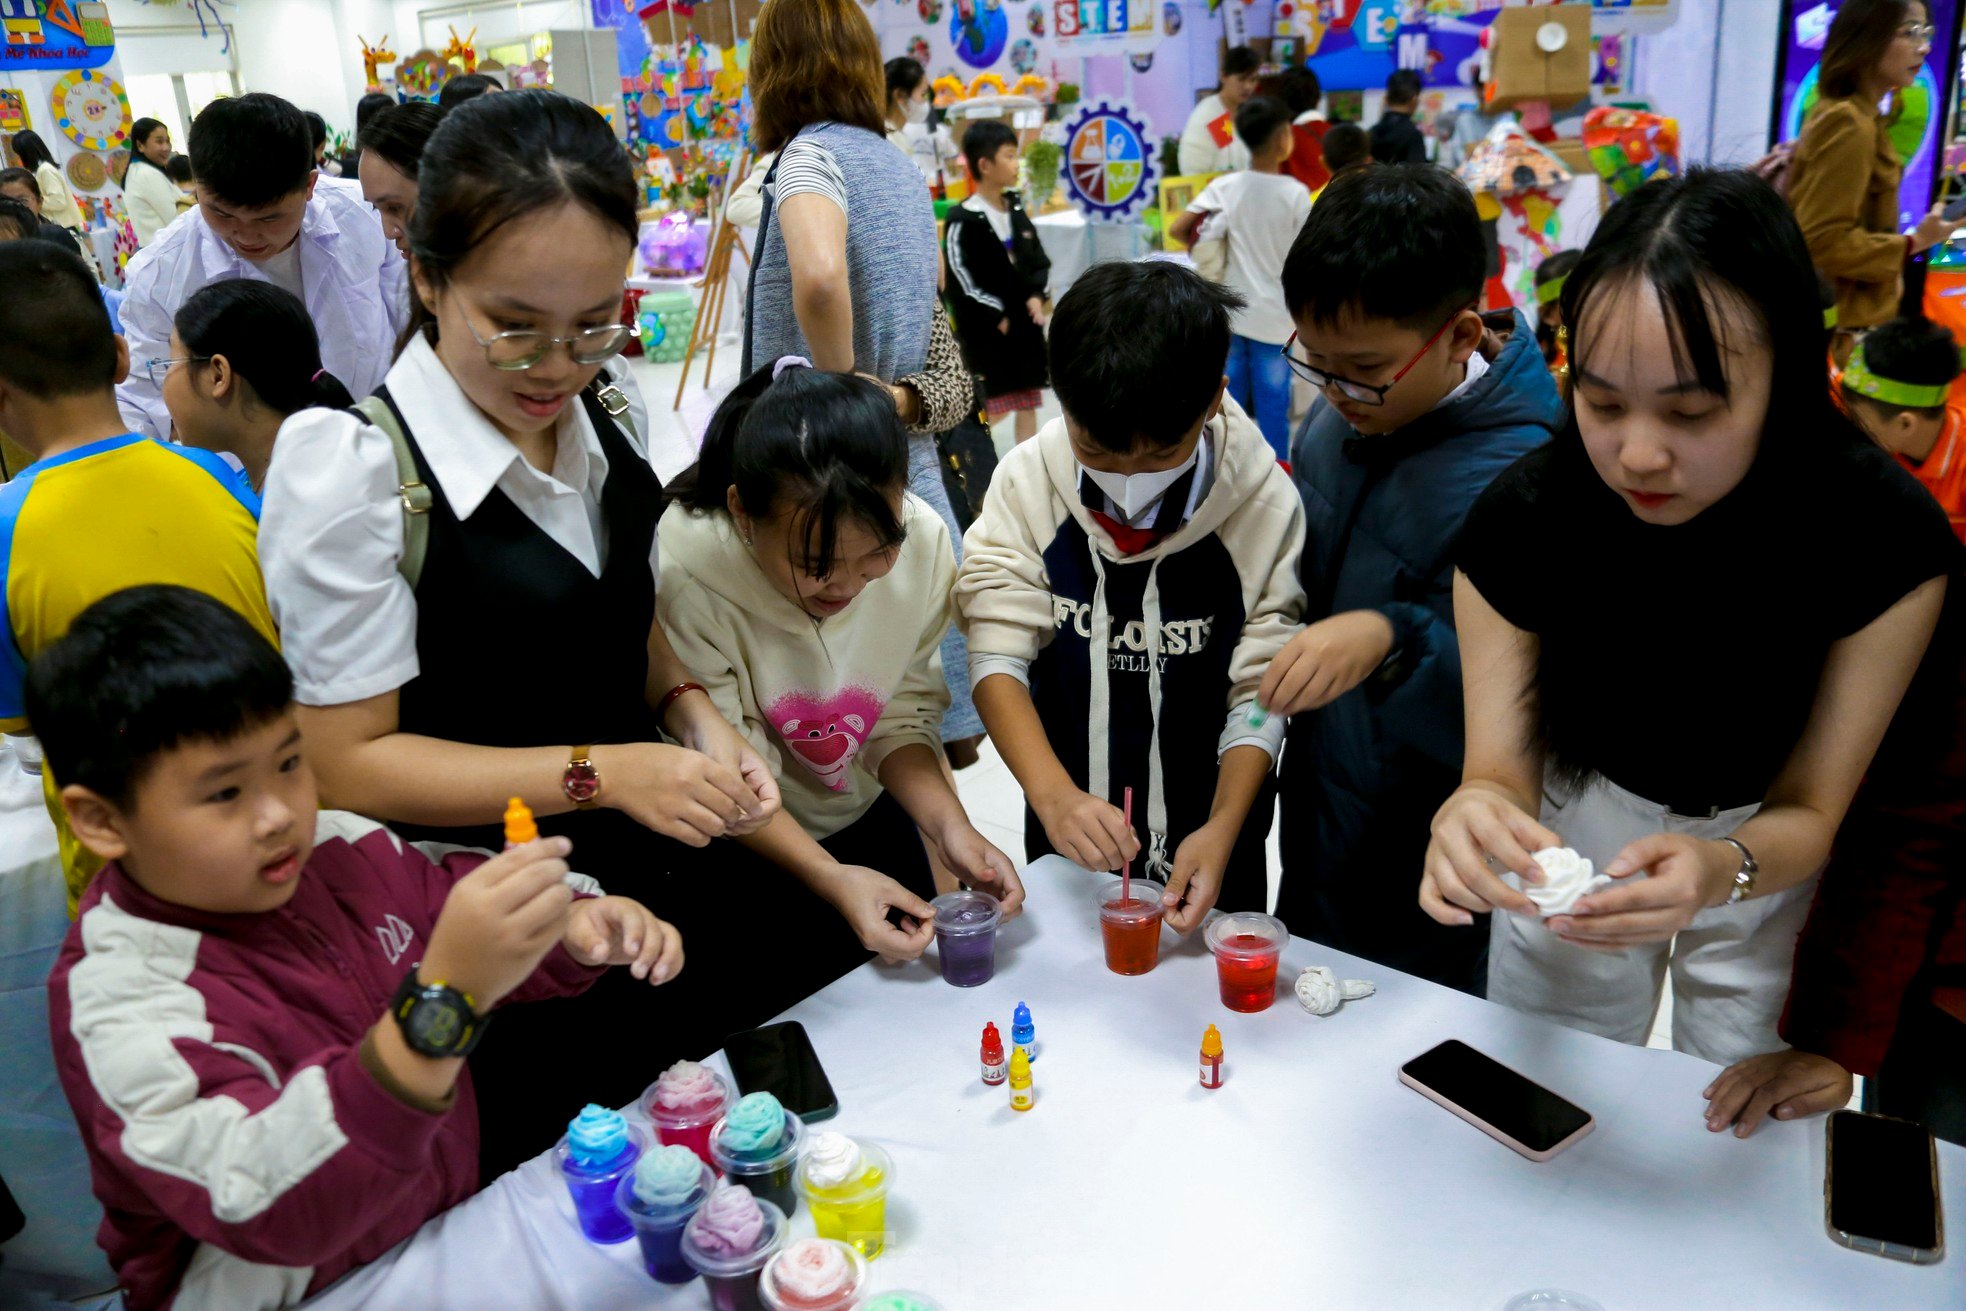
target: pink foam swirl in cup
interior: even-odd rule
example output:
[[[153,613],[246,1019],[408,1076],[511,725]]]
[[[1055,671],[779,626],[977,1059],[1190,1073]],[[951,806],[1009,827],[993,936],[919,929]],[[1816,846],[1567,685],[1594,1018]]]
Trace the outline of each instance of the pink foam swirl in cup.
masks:
[[[721,1082],[714,1073],[697,1062],[684,1060],[676,1063],[658,1077],[654,1087],[654,1102],[661,1110],[677,1114],[692,1114],[720,1110],[723,1099]]]
[[[708,1255],[737,1257],[747,1255],[757,1248],[763,1237],[766,1220],[754,1194],[746,1187],[725,1183],[716,1189],[700,1209],[691,1226],[698,1246]]]
[[[791,1298],[808,1303],[821,1303],[840,1296],[852,1288],[855,1276],[842,1251],[834,1243],[820,1239],[805,1239],[791,1245],[779,1258],[775,1267],[778,1289]]]

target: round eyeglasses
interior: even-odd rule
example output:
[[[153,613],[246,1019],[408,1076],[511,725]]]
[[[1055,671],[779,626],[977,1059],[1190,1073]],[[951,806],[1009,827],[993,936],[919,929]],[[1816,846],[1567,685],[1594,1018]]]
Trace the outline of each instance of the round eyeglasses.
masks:
[[[481,337],[466,317],[466,328],[484,350],[487,362],[492,368],[503,371],[521,371],[535,367],[554,346],[565,345],[574,364],[585,366],[604,364],[624,350],[635,330],[631,325],[617,323],[583,330],[570,336],[556,336],[533,330],[500,331],[489,338]]]

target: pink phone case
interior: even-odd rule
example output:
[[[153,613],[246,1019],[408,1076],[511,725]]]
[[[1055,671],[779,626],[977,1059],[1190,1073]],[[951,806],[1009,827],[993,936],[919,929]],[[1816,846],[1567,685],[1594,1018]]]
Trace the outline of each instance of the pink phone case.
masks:
[[[1397,1075],[1400,1082],[1482,1131],[1527,1159],[1539,1162],[1547,1161],[1589,1134],[1595,1126],[1595,1120],[1586,1112],[1586,1123],[1575,1132],[1545,1151],[1534,1151],[1494,1125],[1468,1111],[1446,1096],[1414,1079],[1402,1068]]]

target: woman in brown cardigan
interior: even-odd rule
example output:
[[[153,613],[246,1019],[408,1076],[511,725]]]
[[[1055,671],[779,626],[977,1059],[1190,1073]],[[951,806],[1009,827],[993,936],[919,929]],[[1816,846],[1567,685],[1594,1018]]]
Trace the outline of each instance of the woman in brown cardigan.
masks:
[[[1845,0],[1827,35],[1819,76],[1819,99],[1812,108],[1791,161],[1788,194],[1816,266],[1836,283],[1838,326],[1857,333],[1897,315],[1905,259],[1946,239],[1952,229],[1936,204],[1908,234],[1899,230],[1899,194],[1903,165],[1887,134],[1899,110],[1898,92],[1915,81],[1935,33],[1922,0]]]

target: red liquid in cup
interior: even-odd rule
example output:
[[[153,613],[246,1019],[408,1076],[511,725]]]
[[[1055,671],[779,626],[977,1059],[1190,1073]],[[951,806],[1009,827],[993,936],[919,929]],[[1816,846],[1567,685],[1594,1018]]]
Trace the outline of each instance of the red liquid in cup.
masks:
[[[1231,1010],[1247,1013],[1264,1011],[1273,1003],[1279,957],[1278,944],[1270,938],[1252,934],[1237,934],[1224,939],[1216,955],[1221,1001]]]
[[[1123,975],[1139,975],[1152,971],[1158,962],[1162,918],[1155,903],[1136,897],[1104,903],[1101,922],[1106,964],[1112,972]]]
[[[659,1142],[665,1145],[680,1145],[688,1148],[720,1175],[709,1149],[710,1134],[715,1122],[714,1117],[694,1125],[673,1127],[655,1123],[655,1129]]]

